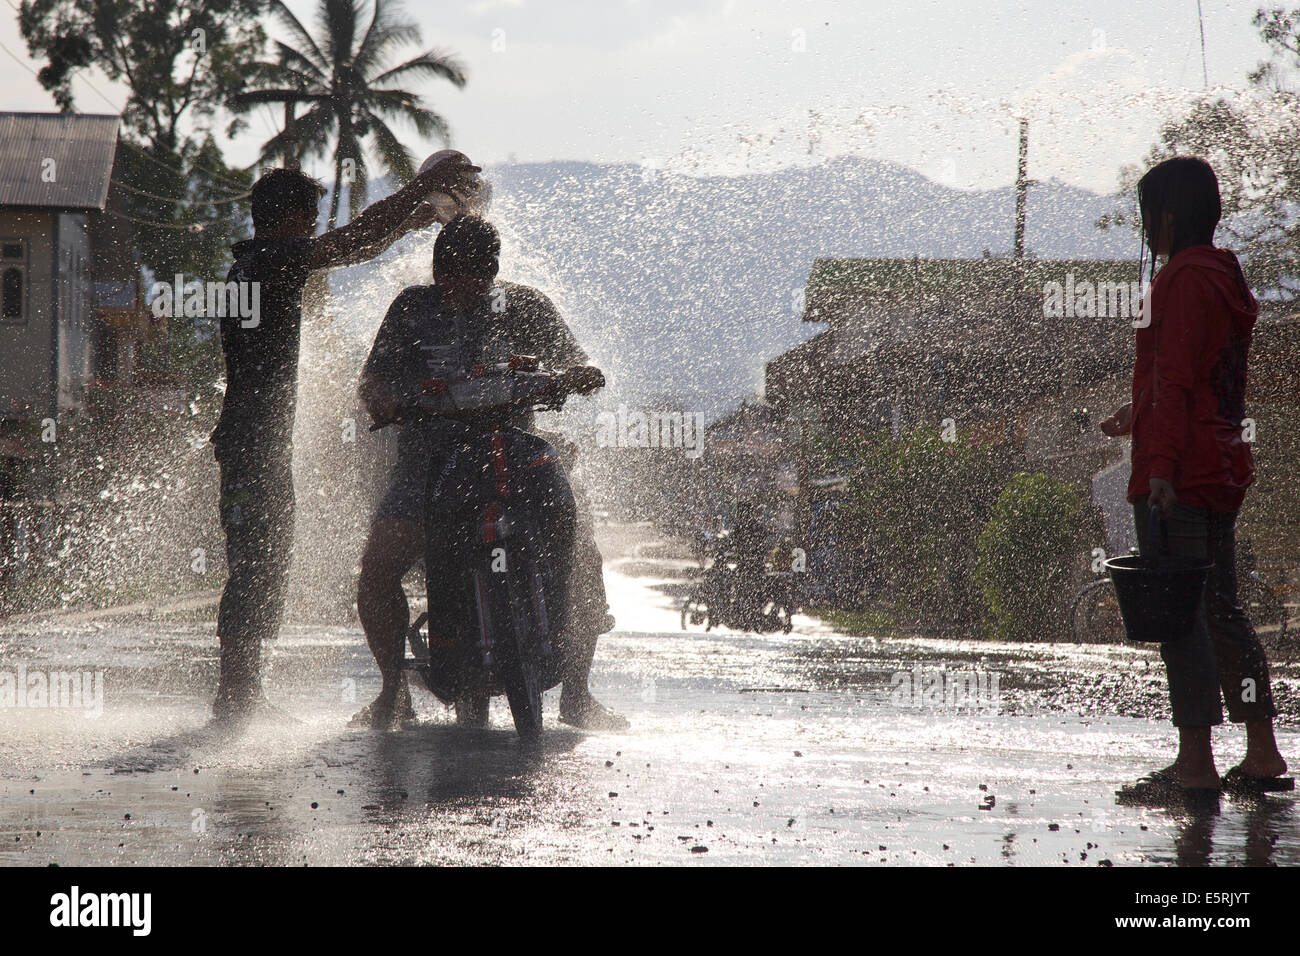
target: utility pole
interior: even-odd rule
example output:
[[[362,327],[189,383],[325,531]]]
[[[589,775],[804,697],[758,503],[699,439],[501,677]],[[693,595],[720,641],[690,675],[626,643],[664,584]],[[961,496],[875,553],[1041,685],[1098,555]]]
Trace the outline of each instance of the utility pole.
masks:
[[[1205,35],[1201,0],[1197,0],[1198,23],[1199,27],[1202,58],[1203,74],[1203,88],[1208,89],[1208,70],[1206,58]]]
[[[1029,183],[1027,176],[1028,138],[1028,118],[1021,118],[1019,122],[1019,149],[1018,170],[1016,182],[1016,211],[1013,256],[1018,259],[1025,258],[1025,237],[1027,190]]]

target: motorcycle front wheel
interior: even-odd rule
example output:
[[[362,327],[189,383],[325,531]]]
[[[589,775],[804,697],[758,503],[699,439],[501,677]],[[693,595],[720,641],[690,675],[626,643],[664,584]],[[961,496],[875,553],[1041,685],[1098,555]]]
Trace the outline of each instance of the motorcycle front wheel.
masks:
[[[541,735],[543,723],[542,702],[543,686],[536,644],[538,634],[545,626],[538,609],[544,600],[540,595],[543,586],[541,577],[529,563],[520,568],[517,563],[507,574],[507,587],[504,596],[508,605],[501,616],[502,623],[509,621],[499,645],[498,674],[505,690],[517,732],[523,739],[536,739]]]
[[[689,630],[690,626],[707,626],[710,619],[710,613],[709,606],[702,593],[698,592],[691,594],[684,603],[681,610],[680,621],[682,631]]]
[[[525,655],[520,655],[518,646],[512,641],[506,643],[508,647],[503,647],[499,667],[499,674],[504,686],[516,729],[521,738],[535,739],[540,736],[542,729],[542,693],[541,684],[535,664]]]

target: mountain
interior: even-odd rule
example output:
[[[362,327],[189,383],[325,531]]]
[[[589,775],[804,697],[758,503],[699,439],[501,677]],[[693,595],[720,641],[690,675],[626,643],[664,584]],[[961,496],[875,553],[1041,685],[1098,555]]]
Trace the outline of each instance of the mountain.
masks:
[[[816,257],[979,257],[986,251],[1005,256],[1013,243],[1014,188],[969,192],[941,185],[904,166],[848,156],[816,166],[740,176],[687,177],[627,164],[605,165],[563,161],[492,166],[483,173],[495,189],[491,215],[504,232],[503,277],[536,284],[555,299],[594,360],[613,375],[602,407],[674,398],[684,407],[713,417],[761,389],[763,363],[824,328],[800,321],[798,299]],[[1040,258],[1123,258],[1136,255],[1136,241],[1123,229],[1103,234],[1094,223],[1118,201],[1050,180],[1029,189],[1026,247]]]

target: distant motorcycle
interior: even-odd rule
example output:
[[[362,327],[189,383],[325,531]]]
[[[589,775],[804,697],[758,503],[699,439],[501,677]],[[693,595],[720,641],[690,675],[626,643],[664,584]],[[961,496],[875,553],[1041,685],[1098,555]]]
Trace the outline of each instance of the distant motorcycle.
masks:
[[[689,593],[681,609],[681,628],[686,631],[692,625],[708,631],[718,626],[759,633],[792,632],[792,615],[799,610],[798,590],[794,572],[776,572],[747,566],[731,551],[718,555]]]
[[[585,366],[562,372],[544,369],[530,356],[512,356],[508,362],[478,367],[465,379],[427,381],[418,400],[400,410],[397,421],[412,422],[433,418],[456,423],[461,438],[447,459],[431,470],[425,498],[425,556],[429,611],[411,626],[407,636],[413,654],[403,665],[417,673],[434,696],[456,708],[459,723],[486,725],[489,697],[505,693],[518,734],[535,738],[542,729],[542,693],[561,682],[561,656],[555,645],[568,615],[568,574],[573,547],[575,508],[572,492],[556,451],[547,441],[509,424],[521,409],[559,409],[570,394],[586,394],[605,385],[600,370]],[[373,431],[394,422],[372,425]]]

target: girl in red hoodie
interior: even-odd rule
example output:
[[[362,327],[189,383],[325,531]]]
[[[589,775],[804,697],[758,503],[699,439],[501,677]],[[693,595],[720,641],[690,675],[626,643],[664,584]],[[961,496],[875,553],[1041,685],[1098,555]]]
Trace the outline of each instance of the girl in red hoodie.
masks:
[[[1153,257],[1169,257],[1154,278],[1138,329],[1131,401],[1101,426],[1108,435],[1132,434],[1132,473],[1127,497],[1133,503],[1140,551],[1157,546],[1149,539],[1152,508],[1163,518],[1170,553],[1213,560],[1195,630],[1188,639],[1160,644],[1167,670],[1173,722],[1180,732],[1176,762],[1120,792],[1121,802],[1165,803],[1194,795],[1216,796],[1221,789],[1255,791],[1293,788],[1273,734],[1274,707],[1265,653],[1237,596],[1234,535],[1236,517],[1255,472],[1249,444],[1243,440],[1248,351],[1258,308],[1233,253],[1212,246],[1221,211],[1217,178],[1208,163],[1196,157],[1176,157],[1152,167],[1137,184],[1145,244]],[[1242,763],[1220,779],[1211,746],[1211,727],[1223,722],[1220,690],[1231,721],[1246,724],[1247,751]]]

